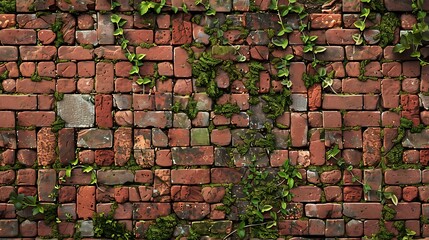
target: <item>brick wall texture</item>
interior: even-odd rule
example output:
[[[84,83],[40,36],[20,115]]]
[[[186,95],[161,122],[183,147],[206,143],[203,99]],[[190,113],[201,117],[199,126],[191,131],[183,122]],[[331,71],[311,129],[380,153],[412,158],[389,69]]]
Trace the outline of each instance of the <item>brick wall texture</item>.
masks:
[[[310,238],[362,238],[389,239],[399,236],[429,237],[429,134],[429,65],[425,65],[429,52],[424,39],[415,52],[420,53],[420,58],[411,57],[411,49],[399,54],[393,50],[401,37],[423,20],[416,13],[429,11],[429,1],[395,0],[341,0],[325,1],[212,0],[199,3],[192,0],[170,0],[150,3],[137,0],[15,0],[0,0],[0,92],[0,238],[11,239],[60,238],[122,238],[117,236],[98,236],[94,227],[96,213],[107,213],[116,205],[112,219],[132,232],[132,239],[157,239],[146,232],[166,215],[176,219],[175,232],[168,238],[195,239],[202,237],[238,239],[245,232],[245,238],[267,239],[271,236],[297,239]],[[284,171],[285,161],[302,177],[291,184],[289,197],[281,196],[278,201],[259,205],[267,196],[270,181]],[[252,184],[261,184],[248,178],[256,176],[254,172],[269,174],[261,182],[267,186],[263,193],[247,192]],[[28,200],[35,195],[35,204],[24,208],[16,197]],[[261,213],[262,219],[250,220],[249,206]],[[282,201],[286,202],[285,211],[267,209]],[[277,181],[274,188],[288,186],[289,181]],[[120,26],[111,21],[113,15],[122,18]],[[134,62],[129,60],[133,53],[144,58]],[[268,212],[276,212],[275,226],[267,226],[274,216]],[[355,22],[364,21],[365,28],[361,31]],[[269,230],[271,235],[263,235],[261,229]],[[135,65],[139,73],[129,74]],[[370,16],[364,17],[366,9],[370,9]],[[149,12],[140,15],[146,5]]]

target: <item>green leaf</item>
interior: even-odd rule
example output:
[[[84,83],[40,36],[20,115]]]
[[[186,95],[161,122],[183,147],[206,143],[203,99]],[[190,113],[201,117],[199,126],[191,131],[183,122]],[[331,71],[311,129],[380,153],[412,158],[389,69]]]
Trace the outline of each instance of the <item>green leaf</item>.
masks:
[[[397,44],[393,49],[393,51],[398,53],[402,53],[406,50],[408,49],[402,44]]]
[[[368,17],[368,16],[370,13],[370,9],[368,8],[364,8],[363,10],[362,8],[361,17]]]
[[[121,28],[122,27],[127,23],[127,20],[123,19],[121,19],[118,24]]]
[[[271,221],[271,222],[267,224],[266,228],[269,229],[277,225],[276,221]]]
[[[182,6],[182,11],[186,13],[188,13],[188,9],[186,4],[183,2],[181,8]]]
[[[274,11],[278,10],[278,0],[271,0],[269,7],[270,10],[274,10]]]
[[[172,11],[175,13],[179,12],[178,11],[178,7],[172,6],[171,7]]]
[[[294,187],[294,183],[295,183],[293,178],[289,178],[287,182],[288,182],[288,185],[289,189],[290,189]]]
[[[97,176],[95,172],[96,171],[92,171],[91,176],[91,180],[90,184],[96,184],[97,182]]]
[[[115,36],[123,35],[123,29],[121,28],[119,28],[115,30],[113,34]]]
[[[140,15],[142,16],[146,14],[149,10],[151,7],[151,6],[150,2],[144,1],[142,3],[141,1],[140,8]]]
[[[296,172],[295,176],[299,179],[302,179],[302,176],[300,172]]]
[[[370,0],[361,0],[362,3],[370,3],[372,1]]]
[[[315,54],[324,52],[328,49],[326,47],[320,46],[315,46],[313,51]]]
[[[356,27],[361,31],[362,31],[364,30],[366,26],[365,27],[365,22],[361,20],[359,20],[355,22],[354,25]]]
[[[139,73],[139,68],[137,66],[133,66],[131,70],[130,71],[130,75],[137,74]]]
[[[353,34],[352,37],[355,42],[356,45],[361,45],[363,43],[363,39],[361,35],[362,34],[357,33],[355,34]]]
[[[291,54],[289,54],[284,57],[284,58],[289,61],[290,60],[291,60],[295,57]]]
[[[244,238],[246,234],[245,233],[245,229],[244,228],[242,229],[238,229],[237,232],[238,237],[242,239]]]
[[[292,3],[296,3],[297,0],[289,0],[289,5],[294,4]]]
[[[116,14],[112,14],[111,18],[111,22],[114,23],[120,23],[118,22],[122,19],[121,18],[120,16]]]
[[[135,53],[127,53],[125,54],[127,58],[130,62],[131,62],[135,59],[136,55]]]
[[[326,68],[322,67],[317,70],[318,75],[322,76],[326,76],[327,72]]]
[[[286,209],[287,207],[287,203],[285,202],[281,202],[281,207],[282,209]]]
[[[272,41],[275,46],[282,47],[284,49],[286,49],[289,43],[290,42],[286,39],[281,39],[275,38],[277,39],[273,39]]]
[[[326,156],[327,160],[332,159],[330,158],[335,158],[337,154],[338,155],[340,152],[340,148],[339,150],[338,145],[335,145],[334,148],[331,149],[326,152]]]
[[[147,54],[137,54],[137,60],[142,60],[146,55]]]
[[[305,53],[313,51],[313,46],[311,45],[307,45],[305,46],[304,47],[303,52]]]
[[[372,190],[370,186],[366,183],[363,185],[363,189],[364,193],[370,193],[368,192]]]
[[[265,212],[269,211],[274,207],[271,205],[264,205],[261,210],[261,212]]]
[[[237,56],[237,61],[240,62],[245,62],[247,59],[245,56],[240,54],[240,55]]]
[[[121,4],[115,1],[112,1],[111,6],[111,10],[114,10],[116,7],[120,7],[121,5]]]
[[[394,193],[390,192],[384,192],[383,194],[386,199],[390,199],[395,206],[398,204],[398,199],[396,195]]]
[[[413,57],[418,58],[422,55],[421,54],[419,51],[415,51],[411,53],[410,56]]]
[[[84,166],[83,172],[86,173],[90,172],[94,169],[93,168],[92,166],[86,166],[85,168]]]
[[[283,178],[285,179],[289,178],[288,177],[287,173],[286,173],[282,171],[278,172],[278,175]]]
[[[292,81],[286,79],[282,81],[281,84],[288,88],[292,88],[290,87],[293,85]]]
[[[284,69],[280,69],[278,73],[278,77],[288,77],[289,75],[289,69],[287,68],[282,68]]]
[[[313,42],[317,40],[318,38],[318,36],[314,35],[315,36],[310,36],[309,39],[312,43]]]
[[[212,8],[211,8],[206,11],[206,15],[211,16],[211,15],[215,15],[216,13],[216,11]]]
[[[324,89],[333,85],[333,79],[331,78],[327,78],[323,80],[322,85],[322,86]]]

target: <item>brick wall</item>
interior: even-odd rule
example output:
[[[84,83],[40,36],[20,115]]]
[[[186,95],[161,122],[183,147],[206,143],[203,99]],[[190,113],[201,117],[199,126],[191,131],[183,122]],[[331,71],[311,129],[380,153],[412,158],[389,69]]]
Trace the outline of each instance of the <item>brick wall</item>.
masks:
[[[9,239],[45,237],[96,237],[94,213],[107,213],[115,205],[113,219],[121,223],[139,239],[149,238],[146,231],[164,216],[171,216],[179,222],[172,237],[210,236],[221,239],[232,231],[231,238],[237,239],[245,224],[246,237],[268,238],[261,233],[272,220],[269,214],[258,220],[251,220],[248,206],[256,207],[249,196],[268,197],[244,191],[255,184],[248,176],[256,176],[250,169],[270,175],[261,184],[276,181],[276,189],[287,184],[275,179],[286,160],[303,177],[292,184],[291,199],[287,199],[287,214],[278,210],[278,219],[267,236],[340,237],[354,238],[377,236],[382,240],[409,234],[418,237],[429,237],[429,188],[424,184],[429,183],[429,129],[429,66],[423,66],[407,51],[398,54],[393,50],[403,34],[418,22],[410,0],[371,0],[374,4],[381,3],[382,9],[356,0],[323,2],[299,1],[289,6],[303,6],[303,13],[296,9],[281,19],[292,31],[281,36],[278,12],[265,0],[236,0],[208,1],[198,5],[192,0],[168,0],[158,15],[153,9],[141,16],[141,0],[123,0],[16,0],[15,7],[12,1],[2,0],[0,6],[0,68],[0,237]],[[111,22],[112,13],[124,19],[123,35],[129,42],[127,48],[121,48],[122,36],[114,33],[118,26]],[[138,69],[142,79],[130,72],[134,64],[127,60],[130,53],[145,54]],[[371,9],[364,32],[357,29],[355,25],[364,9]],[[26,196],[36,196],[34,205],[24,208],[18,204]],[[422,61],[427,60],[429,49],[424,41],[419,50]],[[197,71],[203,61],[223,60]],[[293,55],[282,68],[278,68],[279,60],[289,54]],[[311,45],[324,47],[319,54],[307,49]],[[385,21],[389,15],[398,21],[398,26]],[[311,43],[305,43],[305,36],[318,36]],[[288,76],[279,76],[280,69],[289,69]],[[381,43],[380,33],[386,33],[389,40]],[[428,12],[429,2],[425,0],[421,9]],[[288,6],[288,1],[279,1],[278,6]],[[358,35],[364,43],[356,44]],[[308,85],[308,77],[316,82]]]

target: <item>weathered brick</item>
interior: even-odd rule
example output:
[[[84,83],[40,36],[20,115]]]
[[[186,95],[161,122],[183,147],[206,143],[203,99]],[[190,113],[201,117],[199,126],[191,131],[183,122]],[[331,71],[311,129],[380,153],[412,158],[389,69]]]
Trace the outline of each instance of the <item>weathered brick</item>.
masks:
[[[421,170],[417,169],[400,169],[398,170],[387,170],[384,175],[385,179],[385,183],[391,185],[412,184],[417,184],[421,182]]]
[[[19,49],[20,55],[22,60],[26,61],[45,60],[54,60],[54,59],[57,55],[57,49],[53,46],[20,46]],[[6,54],[12,54],[10,53],[6,52]],[[11,48],[7,50],[11,51]]]
[[[134,209],[133,214],[133,219],[140,220],[153,220],[159,217],[168,216],[171,212],[171,207],[170,203],[134,203],[133,205]]]
[[[90,49],[86,49],[81,46],[62,46],[58,48],[58,55],[59,59],[68,60],[93,60],[94,50]],[[20,51],[21,49],[23,47],[20,47]]]
[[[77,193],[77,201],[76,199],[77,208],[76,212],[78,217],[81,218],[85,219],[92,218],[94,213],[96,209],[96,204],[95,193],[96,187],[94,186],[82,186],[78,188]]]
[[[174,170],[175,169],[171,170],[171,180],[172,184],[206,184],[210,182],[210,170],[208,169],[178,169]]]
[[[37,153],[38,163],[41,165],[46,166],[50,165],[54,163],[56,159],[56,138],[55,134],[51,131],[51,128],[42,128],[42,129],[38,131],[37,136],[38,141],[37,142]]]
[[[0,42],[5,45],[28,45],[35,44],[36,42],[36,33],[37,32],[32,29],[2,29],[4,30],[0,30]]]

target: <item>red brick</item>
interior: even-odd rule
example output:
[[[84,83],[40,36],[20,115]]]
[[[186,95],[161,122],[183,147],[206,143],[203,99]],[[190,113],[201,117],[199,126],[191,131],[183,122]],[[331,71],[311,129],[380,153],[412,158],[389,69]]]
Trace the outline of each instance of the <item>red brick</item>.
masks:
[[[94,50],[94,52],[97,56],[98,58],[102,58],[112,60],[127,60],[125,53],[120,46],[100,46]],[[129,47],[130,51],[134,52],[133,48]],[[91,60],[93,59],[89,59],[87,60]]]
[[[55,134],[51,131],[51,128],[43,128],[38,131],[37,136],[37,156],[39,165],[47,166],[54,163],[56,159],[56,138]]]
[[[99,166],[109,166],[113,164],[114,162],[114,152],[110,150],[95,150],[95,163]]]
[[[17,122],[19,126],[27,127],[31,126],[42,127],[49,127],[55,120],[55,112],[44,112],[40,111],[30,112],[25,111],[23,112],[18,113],[18,122]]]
[[[54,60],[57,55],[57,49],[53,46],[20,46],[19,48],[21,59],[25,61],[44,60]]]
[[[93,59],[94,51],[91,49],[86,49],[81,46],[62,46],[58,48],[58,55],[59,59],[68,60],[91,60]],[[20,49],[22,48],[21,46]]]
[[[322,105],[323,109],[342,110],[342,109],[349,110],[358,110],[362,109],[363,104],[363,100],[362,95],[344,95],[325,94],[323,97],[323,103]]]
[[[160,128],[168,128],[172,126],[172,113],[168,111],[151,111],[147,112],[141,111],[135,111],[134,113],[135,125],[141,127],[151,127],[149,126]]]
[[[36,42],[36,31],[32,29],[2,29],[4,30],[0,30],[0,42],[5,45],[28,45],[35,44]]]
[[[210,212],[210,205],[206,203],[192,203],[180,202],[176,202],[174,203],[173,204],[173,209],[176,214],[180,219],[193,220],[201,220],[205,218]]]
[[[0,14],[0,29],[3,28],[7,28],[12,27],[16,25],[15,16],[15,14]]]
[[[322,191],[319,187],[313,186],[299,186],[297,187],[292,189],[291,192],[293,195],[292,201],[295,202],[319,202],[322,196]]]
[[[43,80],[39,82],[35,82],[28,78],[24,78],[22,79],[18,79],[16,83],[16,91],[20,93],[25,93],[29,94],[34,93],[51,93],[55,92],[55,80]]]
[[[169,61],[173,60],[173,50],[172,46],[155,46],[153,47],[147,48],[137,47],[136,49],[136,53],[139,54],[144,54],[147,56],[145,56],[144,60],[159,61]]]
[[[320,29],[331,28],[340,27],[342,23],[342,18],[341,14],[327,14],[313,13],[315,14],[310,14],[310,18],[311,26],[312,29]]]
[[[342,91],[345,93],[379,93],[380,91],[381,85],[381,81],[379,80],[369,80],[364,82],[359,80],[356,78],[347,78],[342,80]]]
[[[291,137],[292,141],[291,142],[293,147],[302,147],[307,145],[308,143],[307,136],[308,126],[307,119],[307,115],[302,113],[291,113]]]
[[[191,202],[203,202],[204,200],[201,191],[201,186],[172,186],[171,191],[171,197],[173,201],[177,201],[178,202],[182,201]]]
[[[186,129],[177,128],[173,129],[169,129],[168,133],[169,139],[169,145],[173,147],[178,146],[189,146],[190,144],[190,133],[189,129]]]
[[[51,198],[51,194],[55,189],[55,187],[57,182],[57,178],[56,171],[53,169],[39,169],[38,172],[37,186],[38,200],[44,202],[55,202],[55,198]]]
[[[279,234],[284,235],[299,235],[297,236],[304,235],[308,235],[309,229],[309,221],[307,220],[281,220],[283,221],[279,221],[278,226],[279,230]]]
[[[39,76],[44,77],[56,77],[56,67],[54,62],[48,61],[50,62],[39,62],[37,65],[37,72]]]
[[[77,202],[76,200],[77,208],[77,217],[85,219],[92,218],[93,215],[96,209],[95,194],[96,187],[94,186],[82,186],[78,188],[77,195]]]
[[[385,179],[385,183],[391,185],[412,184],[417,184],[421,182],[421,171],[417,169],[400,169],[398,170],[386,170],[384,175]]]
[[[347,59],[353,61],[372,60],[376,60],[380,58],[383,52],[383,49],[379,46],[346,46],[345,48]]]
[[[151,220],[156,219],[159,217],[161,217],[169,215],[171,211],[171,208],[170,203],[134,203],[133,219],[140,220]]]
[[[192,76],[192,66],[187,62],[188,56],[186,50],[180,47],[175,47],[174,50],[174,73],[175,77],[182,77],[186,78]]]
[[[360,33],[359,32],[359,30],[355,29],[328,29],[326,32],[326,40],[328,44],[339,45],[351,45],[355,44],[355,42],[352,37],[352,35]]]
[[[0,111],[0,128],[14,128],[15,126],[15,113],[11,111]]]
[[[172,184],[206,184],[210,182],[210,170],[208,169],[175,169],[171,170],[171,178]]]
[[[188,14],[181,13],[179,14],[175,14],[172,18],[172,44],[175,45],[180,45],[190,43],[192,42],[192,24],[190,21],[191,16]]]
[[[375,126],[379,126],[379,123],[381,119],[380,116],[380,112],[376,111],[351,111],[344,114],[343,123],[346,126],[362,126],[366,127]]]
[[[114,65],[111,63],[107,63],[101,62],[96,64],[96,73],[95,90],[99,93],[109,93],[113,92],[114,88]]]

